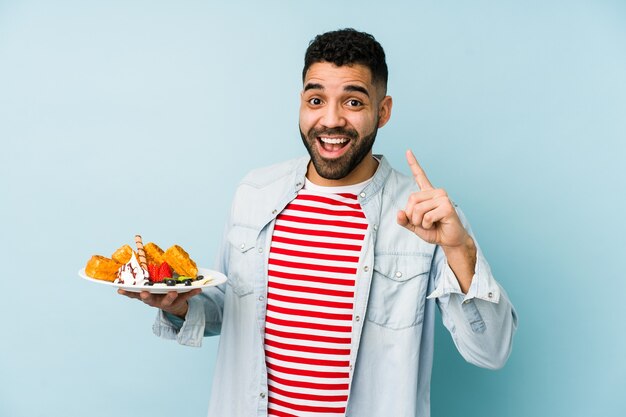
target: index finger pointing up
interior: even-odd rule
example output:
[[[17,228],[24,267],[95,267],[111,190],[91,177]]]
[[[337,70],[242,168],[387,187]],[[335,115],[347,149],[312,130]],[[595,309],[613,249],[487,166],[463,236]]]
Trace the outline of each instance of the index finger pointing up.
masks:
[[[434,188],[428,179],[424,171],[419,164],[414,155],[410,149],[406,151],[406,158],[409,165],[412,173],[417,184],[421,190],[429,190]]]

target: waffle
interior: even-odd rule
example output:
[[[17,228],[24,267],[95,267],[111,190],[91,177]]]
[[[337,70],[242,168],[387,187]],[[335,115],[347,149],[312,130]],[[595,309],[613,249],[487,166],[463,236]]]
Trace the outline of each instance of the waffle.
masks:
[[[112,282],[116,279],[118,270],[122,264],[117,262],[114,260],[98,255],[93,255],[88,262],[85,268],[86,275],[93,278]]]
[[[181,247],[177,245],[173,245],[165,251],[164,256],[165,260],[179,275],[193,277],[194,279],[197,275],[198,269],[195,262],[191,259],[186,251]]]
[[[128,262],[131,258],[133,251],[131,247],[130,246],[126,244],[117,249],[112,255],[111,258],[115,261],[120,264],[124,264]]]
[[[148,264],[161,265],[165,260],[164,256],[164,252],[156,243],[150,242],[144,246],[144,250],[146,254]]]

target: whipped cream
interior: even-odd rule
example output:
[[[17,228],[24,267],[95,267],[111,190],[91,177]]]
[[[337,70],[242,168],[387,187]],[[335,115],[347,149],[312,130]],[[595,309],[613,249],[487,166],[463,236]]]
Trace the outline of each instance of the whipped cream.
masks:
[[[129,262],[123,265],[118,269],[117,274],[117,278],[114,282],[119,284],[139,286],[145,285],[148,281],[149,275],[148,271],[144,270],[140,265],[136,257],[134,251]]]

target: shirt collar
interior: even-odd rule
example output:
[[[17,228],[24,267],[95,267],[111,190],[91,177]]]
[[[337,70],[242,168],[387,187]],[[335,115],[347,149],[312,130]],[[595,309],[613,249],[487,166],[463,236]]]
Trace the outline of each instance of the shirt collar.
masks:
[[[372,178],[371,182],[364,188],[360,194],[361,201],[363,202],[376,195],[381,190],[389,175],[391,168],[384,155],[373,155],[379,162],[377,169]],[[304,186],[306,175],[308,165],[310,161],[310,156],[298,158],[295,172],[294,183],[294,191],[297,193]]]

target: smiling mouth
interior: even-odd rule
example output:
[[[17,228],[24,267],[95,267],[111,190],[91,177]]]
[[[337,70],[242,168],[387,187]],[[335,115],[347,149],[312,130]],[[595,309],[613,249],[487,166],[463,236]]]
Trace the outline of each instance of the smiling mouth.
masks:
[[[344,137],[332,137],[319,136],[317,139],[320,146],[325,152],[331,153],[336,153],[344,148],[350,142],[350,138]]]

